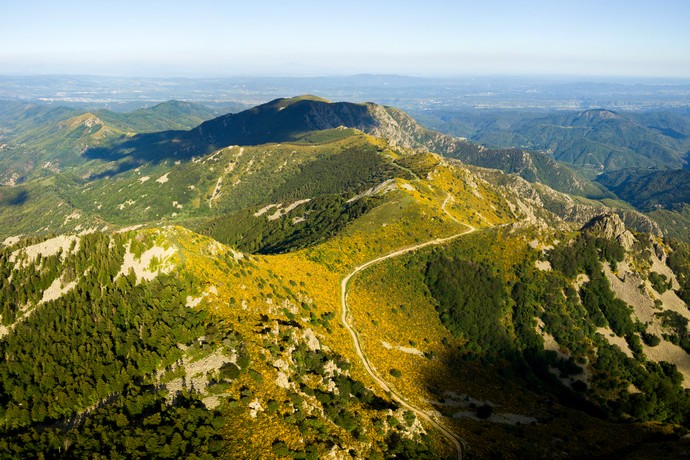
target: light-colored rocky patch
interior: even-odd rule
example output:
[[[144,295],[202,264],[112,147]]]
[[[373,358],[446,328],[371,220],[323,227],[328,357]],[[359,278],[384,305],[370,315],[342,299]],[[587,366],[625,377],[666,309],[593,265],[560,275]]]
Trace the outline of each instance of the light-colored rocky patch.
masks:
[[[578,274],[574,283],[573,284],[574,290],[578,291],[583,287],[585,283],[589,282],[590,280],[589,276],[586,274]]]
[[[130,206],[136,203],[134,200],[129,199],[123,203],[120,204],[116,207],[120,210],[125,210],[123,209],[127,206]]]
[[[13,246],[18,243],[21,239],[21,235],[17,235],[19,236],[12,236],[8,237],[3,240],[2,245],[6,247]]]
[[[342,447],[336,444],[324,455],[323,460],[341,460],[346,459],[352,457],[348,448]]]
[[[314,332],[311,328],[308,328],[303,331],[303,339],[310,351],[316,351],[321,349],[320,343]]]
[[[9,263],[15,263],[19,259],[21,255],[27,256],[23,261],[21,266],[24,267],[31,263],[34,263],[38,256],[47,257],[53,256],[62,251],[62,260],[68,255],[78,251],[80,243],[80,238],[74,235],[61,235],[36,244],[12,252],[9,259]],[[71,252],[69,248],[73,248]]]
[[[544,350],[547,350],[556,352],[559,358],[568,359],[569,355],[563,352],[560,346],[553,335],[552,335],[545,330],[545,325],[541,319],[537,317],[537,326],[536,330],[542,337],[544,341]]]
[[[658,362],[665,361],[676,365],[677,369],[683,376],[682,387],[687,389],[690,388],[690,356],[680,347],[662,338],[660,343],[654,347],[650,347],[644,344],[643,345],[644,352],[648,359]]]
[[[208,387],[208,378],[207,373],[211,371],[218,371],[225,363],[236,363],[237,356],[228,356],[223,353],[222,349],[218,349],[213,353],[205,357],[198,360],[193,360],[186,356],[183,359],[182,365],[185,370],[185,377],[172,380],[164,385],[169,393],[168,398],[172,399],[177,392],[181,391],[185,388],[193,388],[202,394],[206,394]],[[217,402],[211,398],[208,402],[212,405]],[[202,399],[205,404],[206,402]]]
[[[244,255],[242,252],[231,249],[230,248],[230,252],[232,253],[234,259],[237,261],[244,259],[245,256]]]
[[[658,362],[665,361],[675,365],[678,370],[683,376],[682,388],[690,388],[690,356],[683,349],[667,340],[662,338],[660,343],[655,347],[650,347],[644,344],[642,345],[644,352],[648,359]]]
[[[663,303],[664,308],[670,310],[674,311],[690,319],[690,311],[684,301],[677,295],[675,291],[671,290],[668,290],[662,294],[658,296]]]
[[[268,220],[276,220],[292,211],[297,207],[303,204],[307,203],[311,201],[311,199],[302,199],[304,200],[299,200],[292,203],[284,208],[279,207],[274,214],[268,216]]]
[[[212,285],[202,292],[200,296],[195,298],[191,296],[187,296],[185,306],[190,308],[194,308],[198,306],[206,297],[213,296],[218,296],[218,291],[216,287]]]
[[[628,345],[624,337],[619,337],[608,327],[597,327],[597,333],[601,334],[608,342],[610,344],[616,346],[628,356],[628,357],[633,358],[633,354]]]
[[[394,179],[389,179],[376,186],[366,190],[363,192],[347,200],[348,203],[355,201],[358,199],[368,196],[381,195],[385,194],[391,191],[398,190],[398,187]]]
[[[472,174],[470,174],[468,170],[465,175],[465,183],[470,186],[471,191],[477,198],[484,199],[484,198],[479,191],[479,188]]]
[[[138,225],[134,225],[126,227],[124,227],[116,231],[116,233],[124,233],[130,231],[136,230],[143,227],[143,225],[139,224]]]
[[[418,349],[414,348],[415,347],[396,346],[396,349],[404,353],[416,355],[422,357],[424,356],[424,353]]]
[[[299,223],[303,222],[307,219],[305,217],[301,216],[297,217],[294,217],[292,221],[292,224],[295,225]]]
[[[552,351],[555,352],[558,358],[563,360],[567,360],[571,358],[569,354],[563,350],[556,340],[554,336],[549,333],[545,330],[545,325],[541,319],[537,317],[537,323],[536,332],[542,336],[544,343],[544,350]],[[549,370],[553,375],[560,379],[563,384],[567,386],[572,386],[573,383],[578,380],[586,382],[591,378],[591,374],[587,367],[583,365],[583,372],[579,374],[568,377],[561,377],[560,372],[557,368],[550,367]]]
[[[255,400],[250,403],[249,403],[248,407],[250,408],[249,414],[252,418],[256,418],[257,417],[259,412],[263,412],[264,410],[259,401],[257,397]]]
[[[181,204],[177,201],[173,201],[172,204],[172,206],[178,209],[183,209],[183,205]]]
[[[650,259],[651,265],[650,271],[656,272],[667,277],[667,279],[671,280],[672,285],[672,289],[675,290],[680,287],[676,277],[673,271],[663,262],[659,258],[653,251]]]
[[[286,372],[284,371],[279,371],[278,370],[277,375],[275,382],[277,386],[283,388],[287,389],[291,388],[292,385],[290,383],[289,378]]]
[[[75,210],[72,213],[65,217],[63,224],[63,226],[73,220],[77,220],[81,218],[82,217],[81,213]]]
[[[202,397],[202,402],[206,408],[211,410],[215,409],[220,406],[221,402],[221,401],[220,397],[213,395],[209,396],[207,396],[203,398]]]
[[[77,281],[73,281],[68,283],[65,283],[62,277],[57,277],[51,284],[43,293],[42,298],[39,303],[43,303],[58,299],[59,298],[71,290],[77,285]]]
[[[401,408],[394,412],[389,409],[388,414],[394,417],[398,420],[400,426],[405,426],[406,430],[400,433],[402,437],[413,440],[418,439],[422,435],[427,434],[423,427],[419,419],[419,417],[415,417],[414,421],[410,427],[404,419],[404,415],[407,409]]]
[[[275,204],[270,204],[259,210],[255,213],[252,215],[255,217],[259,217],[273,208],[282,206],[282,203],[279,203]]]
[[[140,258],[136,259],[134,254],[130,252],[130,243],[127,243],[126,250],[122,266],[117,276],[129,274],[130,269],[134,271],[138,283],[144,280],[149,281],[153,279],[160,273],[170,273],[174,267],[170,262],[171,256],[177,252],[175,247],[164,248],[156,245],[142,253]],[[155,257],[158,262],[152,271],[151,264]]]
[[[223,152],[223,150],[222,149],[215,152],[210,155],[205,159],[201,162],[205,164],[206,162],[214,160],[216,161],[218,160],[217,156]]]
[[[150,180],[150,176],[144,176],[140,178],[139,177],[138,181],[143,184],[144,183],[149,180]]]
[[[328,360],[324,366],[323,375],[328,378],[331,378],[338,375],[345,373],[345,375],[349,375],[349,372],[345,371],[345,372],[340,368],[337,365],[333,360]]]
[[[170,172],[169,172],[165,174],[156,179],[156,182],[162,184],[166,183],[169,181],[169,177]]]
[[[221,253],[223,249],[223,245],[220,243],[216,241],[211,241],[206,247],[206,251],[208,255],[215,256]]]
[[[223,176],[219,176],[217,180],[213,191],[208,203],[210,208],[211,207],[212,207],[214,202],[220,197],[220,192],[222,184],[223,178]]]
[[[633,307],[635,314],[640,321],[644,323],[656,323],[658,322],[654,315],[659,311],[654,304],[654,300],[649,293],[653,291],[650,283],[631,270],[628,261],[623,261],[618,264],[618,270],[616,274],[611,271],[609,265],[604,263],[603,270],[610,283],[613,291],[617,297]],[[663,303],[663,309],[673,311],[690,320],[690,312],[683,301],[672,291],[670,290],[659,296]],[[640,289],[641,284],[644,288]]]
[[[540,270],[541,271],[551,271],[552,269],[550,262],[545,260],[536,260],[535,263],[536,268]]]
[[[401,184],[401,188],[405,190],[413,192],[417,190],[410,184],[406,182]]]
[[[643,279],[631,269],[628,260],[618,263],[616,275],[611,271],[609,265],[604,263],[603,270],[615,295],[633,308],[635,316],[643,323],[647,324],[647,331],[659,337],[665,332],[660,320],[655,314],[664,310],[671,310],[690,320],[690,313],[684,303],[673,291],[669,290],[659,297],[662,302],[661,310],[656,307],[653,298],[650,294],[653,290],[649,281]],[[648,359],[658,362],[665,361],[676,365],[678,371],[684,376],[683,387],[690,388],[690,356],[680,347],[662,338],[661,342],[653,348],[643,344],[644,352]]]
[[[411,347],[407,347],[398,345],[394,346],[387,342],[381,341],[382,346],[387,349],[395,349],[404,353],[416,355],[424,358],[424,353],[418,349]]]

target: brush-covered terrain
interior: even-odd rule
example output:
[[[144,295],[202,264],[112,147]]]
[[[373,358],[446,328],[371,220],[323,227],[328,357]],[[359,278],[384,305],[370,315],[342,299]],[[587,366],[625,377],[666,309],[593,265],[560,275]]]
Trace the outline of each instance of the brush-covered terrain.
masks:
[[[334,104],[305,97],[273,102],[248,111],[211,120],[192,130],[135,135],[86,150],[80,163],[54,174],[0,190],[0,457],[215,458],[672,458],[688,454],[685,436],[690,426],[690,309],[690,246],[666,237],[650,219],[618,201],[567,195],[542,183],[439,155],[431,148],[435,134],[409,124],[404,113],[370,104]],[[484,158],[481,147],[447,136],[454,146]]]

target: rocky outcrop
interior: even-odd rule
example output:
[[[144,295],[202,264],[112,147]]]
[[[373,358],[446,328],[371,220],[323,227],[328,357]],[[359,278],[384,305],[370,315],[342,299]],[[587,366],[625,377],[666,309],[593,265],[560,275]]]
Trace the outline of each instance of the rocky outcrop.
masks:
[[[608,239],[616,239],[626,250],[630,250],[635,242],[635,238],[631,232],[626,229],[625,225],[619,216],[614,213],[607,213],[595,217],[582,227],[582,231],[586,232],[598,237]]]

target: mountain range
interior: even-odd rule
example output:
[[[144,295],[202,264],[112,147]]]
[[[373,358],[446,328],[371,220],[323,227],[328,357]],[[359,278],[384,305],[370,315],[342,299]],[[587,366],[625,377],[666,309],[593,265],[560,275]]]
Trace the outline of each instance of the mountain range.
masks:
[[[690,147],[690,119],[682,112],[619,112],[603,109],[592,109],[583,111],[516,111],[512,110],[471,112],[465,111],[445,111],[420,113],[421,117],[430,125],[488,146],[499,147],[518,147],[548,152],[555,159],[572,165],[592,176],[605,171],[632,168],[644,168],[681,169],[687,164]]]
[[[218,114],[207,107],[185,102],[170,101],[123,114],[102,109],[90,111],[67,107],[42,105],[20,102],[0,102],[0,138],[1,164],[0,183],[13,184],[54,173],[66,167],[81,164],[80,154],[87,148],[102,144],[117,138],[137,133],[157,131],[168,129],[188,129]]]
[[[547,153],[516,148],[493,149],[425,128],[399,109],[372,104],[332,103],[310,95],[273,101],[242,112],[212,118],[186,130],[180,128],[200,111],[173,106],[165,113],[186,112],[181,121],[161,121],[174,130],[92,136],[106,126],[75,137],[83,148],[63,151],[59,171],[26,169],[25,182],[0,186],[0,429],[0,456],[270,458],[675,458],[686,454],[690,407],[690,245],[662,234],[670,223],[617,198],[628,196],[610,182],[594,183]],[[18,139],[19,124],[4,123],[7,139]],[[44,137],[46,143],[65,139],[59,130]],[[29,122],[40,126],[42,109]],[[75,120],[65,111],[54,120]]]

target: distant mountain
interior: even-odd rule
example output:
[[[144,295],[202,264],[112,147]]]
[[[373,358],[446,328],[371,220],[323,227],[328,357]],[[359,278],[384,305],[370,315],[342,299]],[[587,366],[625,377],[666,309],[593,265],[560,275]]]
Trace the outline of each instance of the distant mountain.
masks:
[[[371,103],[361,104],[342,102],[332,103],[314,96],[301,96],[289,99],[279,99],[239,113],[225,115],[208,121],[189,131],[173,131],[138,135],[112,146],[90,149],[85,153],[88,158],[107,160],[129,160],[132,165],[172,158],[181,160],[209,153],[217,149],[231,145],[255,145],[273,142],[291,142],[312,131],[336,128],[342,126],[357,129],[369,134],[387,139],[393,144],[411,148],[423,148],[474,165],[497,169],[520,175],[529,181],[540,181],[558,190],[583,196],[602,197],[607,194],[600,187],[580,178],[571,170],[543,153],[513,149],[490,150],[464,140],[429,130],[418,124],[412,117],[397,109]]]
[[[676,205],[683,203],[690,204],[690,170],[659,170],[637,169],[628,169],[619,171],[608,172],[599,176],[596,180],[613,192],[622,199],[641,209],[649,211],[660,208],[671,209]]]
[[[76,108],[0,101],[0,183],[10,184],[52,173],[66,167],[84,163],[85,159],[80,155],[86,148],[103,144],[119,137],[128,136],[138,133],[174,129],[187,129],[217,115],[213,109],[187,102],[169,101],[147,108],[125,113],[119,113],[106,110],[83,111]]]
[[[218,115],[217,111],[202,105],[189,102],[172,100],[155,105],[151,107],[128,112],[123,114],[105,110],[96,111],[96,114],[108,124],[127,132],[134,133],[150,132],[168,129],[188,129]]]
[[[571,164],[593,175],[605,171],[637,167],[657,167],[675,169],[682,168],[687,162],[690,149],[690,118],[680,113],[663,112],[633,113],[617,112],[601,109],[594,109],[578,112],[538,112],[494,111],[422,113],[421,117],[429,124],[459,135],[466,135],[469,139],[491,147],[519,147],[547,152],[560,161]]]

